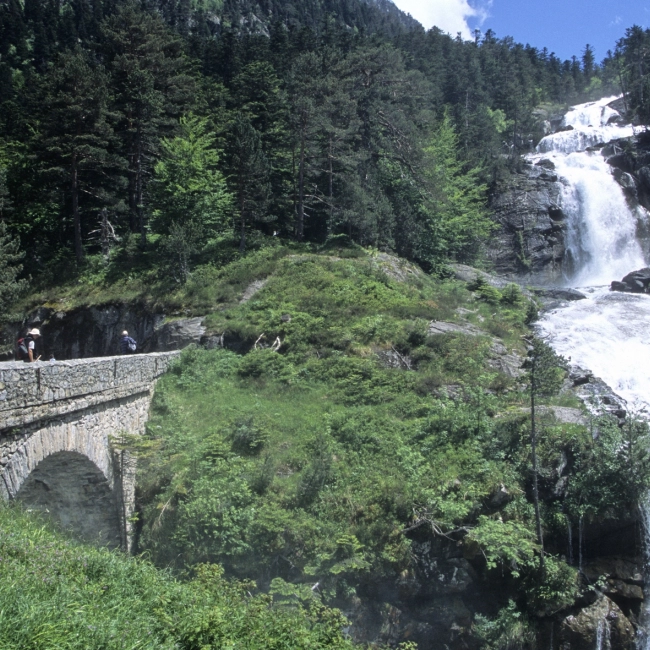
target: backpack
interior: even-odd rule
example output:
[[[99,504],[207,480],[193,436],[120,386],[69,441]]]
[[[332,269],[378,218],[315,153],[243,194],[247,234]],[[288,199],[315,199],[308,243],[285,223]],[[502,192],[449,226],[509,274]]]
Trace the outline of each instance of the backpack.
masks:
[[[133,340],[129,340],[128,344],[128,348],[130,352],[135,352],[137,348],[137,345],[135,341]]]
[[[24,361],[29,359],[29,355],[28,344],[29,342],[28,337],[24,337],[17,340],[17,350],[18,356],[20,360]]]

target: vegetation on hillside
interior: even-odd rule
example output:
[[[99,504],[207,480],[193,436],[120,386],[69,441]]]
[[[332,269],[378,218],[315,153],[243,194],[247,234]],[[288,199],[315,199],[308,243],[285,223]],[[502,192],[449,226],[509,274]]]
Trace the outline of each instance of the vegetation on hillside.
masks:
[[[184,571],[198,563],[219,562],[233,577],[252,579],[279,598],[307,602],[316,599],[343,607],[355,596],[368,597],[376,584],[391,584],[418,569],[412,543],[439,538],[463,545],[476,570],[504,585],[502,606],[507,610],[509,597],[530,619],[564,609],[573,603],[581,591],[576,569],[565,562],[567,519],[575,526],[581,517],[600,519],[634,509],[637,498],[650,483],[646,454],[630,455],[648,436],[647,426],[635,424],[623,429],[606,420],[585,426],[561,424],[547,413],[538,423],[536,442],[540,527],[537,531],[529,442],[528,375],[513,380],[495,366],[495,337],[523,355],[528,304],[516,286],[500,290],[478,282],[471,289],[454,281],[436,281],[383,256],[342,249],[325,254],[289,254],[279,259],[265,285],[247,303],[214,312],[206,319],[211,329],[249,352],[190,349],[158,385],[145,440],[127,441],[139,455],[140,547],[157,563]],[[469,333],[429,334],[428,323],[433,320],[465,322]],[[550,400],[537,369],[536,400]],[[546,374],[562,379],[563,369],[551,358]],[[570,396],[549,397],[566,404]]]
[[[352,649],[354,644],[344,638],[341,631],[343,620],[339,612],[311,603],[304,606],[274,607],[267,596],[253,594],[254,584],[225,580],[220,567],[207,565],[193,567],[192,580],[181,582],[143,560],[129,558],[120,553],[79,545],[49,531],[43,523],[3,504],[0,509],[0,647],[9,650],[80,648],[163,650],[212,650],[244,647],[253,650],[311,650],[323,648]]]

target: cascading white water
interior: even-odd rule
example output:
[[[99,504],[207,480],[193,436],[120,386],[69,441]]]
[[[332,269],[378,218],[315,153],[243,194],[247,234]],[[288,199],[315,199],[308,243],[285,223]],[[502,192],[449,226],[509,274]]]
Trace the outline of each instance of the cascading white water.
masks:
[[[538,329],[557,352],[571,359],[572,363],[590,370],[602,379],[636,411],[650,408],[650,295],[610,292],[606,284],[648,264],[637,238],[638,223],[649,220],[646,211],[641,208],[631,208],[599,150],[587,151],[588,147],[633,135],[632,127],[613,124],[618,113],[607,105],[616,98],[607,98],[597,102],[574,107],[565,117],[563,124],[574,128],[544,138],[531,159],[536,163],[542,158],[551,158],[563,183],[562,208],[567,218],[566,246],[573,265],[567,273],[567,284],[581,288],[588,298],[544,314]],[[650,570],[650,494],[646,504],[641,504],[646,531],[646,561]],[[609,626],[602,621],[598,624],[596,650],[609,646]],[[643,627],[650,628],[650,602],[640,616]],[[650,635],[641,633],[638,647],[650,650]],[[579,565],[582,569],[582,519],[579,523]]]
[[[639,222],[648,220],[648,214],[641,208],[630,208],[622,189],[599,150],[589,151],[585,147],[633,136],[633,128],[628,125],[621,126],[611,123],[618,113],[607,105],[617,98],[609,97],[599,101],[574,107],[564,118],[564,126],[574,128],[545,137],[539,144],[537,153],[529,156],[534,163],[546,157],[554,163],[556,172],[563,184],[562,209],[567,218],[566,245],[572,268],[567,271],[567,284],[581,288],[588,298],[546,314],[539,324],[540,331],[557,351],[579,366],[590,369],[623,398],[640,407],[650,406],[650,337],[646,327],[650,320],[650,295],[611,293],[604,285],[648,264],[636,235]]]
[[[539,143],[536,154],[529,157],[534,163],[543,158],[550,159],[563,183],[562,209],[567,217],[566,245],[572,268],[567,270],[567,281],[574,286],[609,284],[612,279],[619,279],[630,271],[645,266],[643,253],[636,236],[638,223],[648,217],[643,209],[630,209],[622,188],[615,179],[609,166],[599,150],[589,152],[588,147],[633,135],[633,127],[608,124],[618,114],[607,105],[617,98],[611,97],[595,102],[575,107],[564,117],[564,125],[573,129],[548,136]]]

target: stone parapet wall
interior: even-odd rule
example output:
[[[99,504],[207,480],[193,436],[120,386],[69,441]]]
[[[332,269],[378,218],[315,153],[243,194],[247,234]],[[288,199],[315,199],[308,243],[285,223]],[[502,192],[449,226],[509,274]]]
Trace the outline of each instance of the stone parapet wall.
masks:
[[[67,361],[25,363],[21,362],[0,363],[0,431],[16,427],[22,427],[43,419],[57,417],[94,406],[103,402],[111,401],[146,392],[150,392],[157,378],[165,372],[174,358],[181,353],[172,352],[73,360]]]

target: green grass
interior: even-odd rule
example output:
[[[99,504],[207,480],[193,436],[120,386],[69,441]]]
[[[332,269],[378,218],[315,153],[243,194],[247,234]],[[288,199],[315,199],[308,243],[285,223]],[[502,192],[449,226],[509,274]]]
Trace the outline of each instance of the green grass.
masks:
[[[340,631],[343,622],[339,613],[315,605],[274,608],[267,597],[250,595],[255,585],[225,581],[219,567],[209,566],[197,567],[192,581],[180,582],[144,561],[127,557],[120,553],[83,546],[50,532],[45,525],[13,508],[2,506],[0,512],[0,647],[7,650],[62,650],[67,649],[118,650],[213,650],[231,648],[291,650],[322,648],[353,648],[352,644],[343,638]]]

